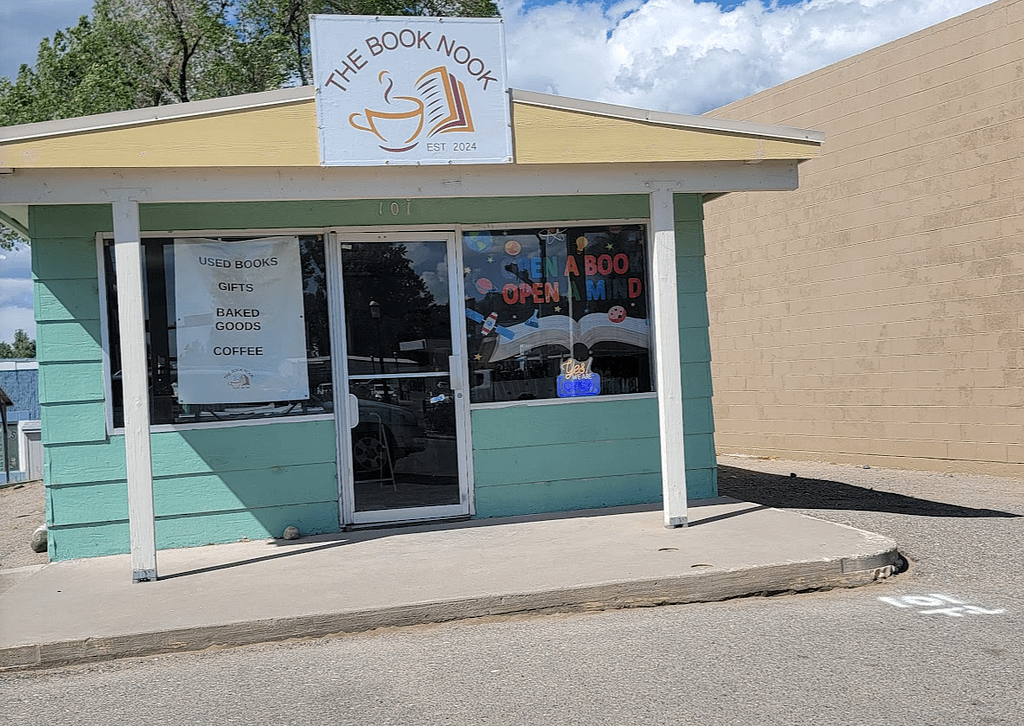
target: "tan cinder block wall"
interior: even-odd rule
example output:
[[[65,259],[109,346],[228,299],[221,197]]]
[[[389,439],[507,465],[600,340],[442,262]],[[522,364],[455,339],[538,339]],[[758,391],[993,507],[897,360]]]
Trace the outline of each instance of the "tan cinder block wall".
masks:
[[[822,157],[800,166],[800,189],[796,192],[731,194],[705,204],[708,289],[717,446],[719,452],[1024,477],[1024,0],[1003,0],[712,112],[713,116],[822,130],[827,134]]]

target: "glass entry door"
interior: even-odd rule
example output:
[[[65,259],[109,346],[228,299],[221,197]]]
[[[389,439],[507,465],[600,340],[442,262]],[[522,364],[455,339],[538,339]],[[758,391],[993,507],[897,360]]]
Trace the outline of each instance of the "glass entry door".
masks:
[[[468,394],[464,391],[461,322],[458,316],[459,268],[454,234],[413,234],[344,235],[337,238],[337,260],[341,270],[340,303],[344,314],[336,350],[344,351],[338,398],[339,469],[342,523],[371,523],[461,516],[470,512],[467,456]]]

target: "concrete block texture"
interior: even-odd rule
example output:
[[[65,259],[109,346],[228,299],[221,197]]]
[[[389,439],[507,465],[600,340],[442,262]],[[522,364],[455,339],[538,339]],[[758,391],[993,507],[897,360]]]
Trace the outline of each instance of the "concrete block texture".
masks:
[[[708,113],[716,117],[813,128],[826,132],[824,155],[801,165],[798,191],[731,194],[705,203],[706,262],[717,446],[719,451],[1024,477],[1024,248],[1024,152],[1019,141],[1024,129],[1024,1],[1003,0]]]

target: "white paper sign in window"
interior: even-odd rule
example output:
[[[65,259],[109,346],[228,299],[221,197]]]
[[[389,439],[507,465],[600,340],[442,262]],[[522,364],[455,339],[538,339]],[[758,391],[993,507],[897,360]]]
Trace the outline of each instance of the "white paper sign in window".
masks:
[[[322,165],[375,165],[508,163],[512,161],[510,110],[506,79],[503,26],[499,18],[377,17],[332,15],[317,15],[311,17],[311,36],[321,160]]]
[[[308,399],[309,391],[299,245],[297,237],[275,237],[248,241],[226,242],[202,239],[176,239],[174,243],[174,275],[177,363],[177,398],[181,403],[196,404],[269,402]]]

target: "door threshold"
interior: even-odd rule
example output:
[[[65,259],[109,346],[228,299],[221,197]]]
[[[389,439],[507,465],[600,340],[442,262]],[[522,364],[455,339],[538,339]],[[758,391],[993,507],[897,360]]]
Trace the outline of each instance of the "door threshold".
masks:
[[[359,523],[354,523],[343,526],[342,531],[346,532],[384,529],[405,528],[427,524],[454,523],[472,520],[472,515],[467,514],[463,515],[442,517],[436,517],[408,520],[399,520],[387,522]]]

